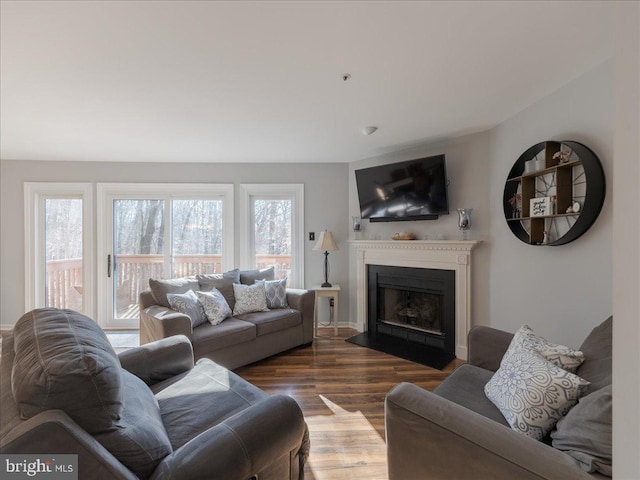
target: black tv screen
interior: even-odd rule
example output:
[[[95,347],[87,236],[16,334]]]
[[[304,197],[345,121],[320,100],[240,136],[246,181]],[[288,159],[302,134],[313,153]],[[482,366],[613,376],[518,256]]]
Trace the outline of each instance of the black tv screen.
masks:
[[[361,217],[373,221],[389,221],[433,219],[440,215],[449,213],[447,193],[447,181],[444,154],[413,160],[361,169],[355,171],[356,181],[360,206]]]

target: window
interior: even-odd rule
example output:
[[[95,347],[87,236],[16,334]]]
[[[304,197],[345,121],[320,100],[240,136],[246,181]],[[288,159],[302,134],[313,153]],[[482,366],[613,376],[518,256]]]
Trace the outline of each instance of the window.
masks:
[[[25,273],[25,310],[44,307],[67,308],[93,316],[91,263],[92,227],[90,220],[92,189],[91,184],[73,183],[25,183],[25,236],[27,243]]]
[[[101,317],[105,319],[104,327],[137,328],[139,319],[138,300],[140,292],[148,288],[148,278],[159,279],[225,271],[234,267],[233,242],[233,185],[181,184],[98,184],[99,217],[99,251],[98,288],[105,294],[99,297]]]
[[[304,190],[302,184],[242,184],[240,188],[240,217],[241,267],[249,269],[274,267],[276,278],[288,278],[288,286],[302,289],[304,281],[304,233],[303,204]]]

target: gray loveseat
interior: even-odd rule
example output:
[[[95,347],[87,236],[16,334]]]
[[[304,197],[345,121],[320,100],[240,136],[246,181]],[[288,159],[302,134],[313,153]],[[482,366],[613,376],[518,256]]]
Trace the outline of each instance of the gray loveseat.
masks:
[[[271,396],[206,358],[194,365],[191,344],[184,336],[176,336],[129,350],[117,356],[103,331],[89,318],[70,310],[40,309],[25,314],[17,323],[12,333],[4,337],[0,365],[0,451],[4,454],[38,454],[47,458],[62,454],[78,454],[78,479],[99,479],[245,480],[257,478],[266,480],[301,479],[308,452],[308,436],[301,409],[291,397]]]
[[[235,304],[233,284],[253,285],[256,280],[269,280],[273,278],[273,269],[240,271],[236,269],[222,274],[200,275],[178,279],[150,281],[151,290],[142,292],[139,299],[140,315],[140,338],[142,344],[179,334],[184,335],[192,342],[195,358],[208,358],[230,369],[234,369],[313,341],[313,324],[314,292],[300,289],[286,289],[288,307],[262,312],[240,314],[227,319],[218,325],[204,324],[193,327],[189,317],[170,308],[166,295],[170,293],[184,293],[189,290],[211,291],[214,287],[221,292],[232,310]]]
[[[498,367],[514,335],[487,327],[474,327],[468,335],[469,361],[458,368],[432,393],[408,383],[398,384],[387,396],[385,404],[385,421],[389,476],[389,480],[448,479],[464,480],[469,479],[539,480],[604,479],[609,478],[597,472],[586,473],[593,468],[593,458],[590,454],[604,453],[610,460],[611,452],[612,317],[590,332],[581,347],[585,360],[575,374],[591,382],[590,388],[566,416],[565,431],[574,438],[563,438],[564,447],[561,451],[550,444],[558,439],[555,431],[543,441],[538,441],[511,429],[500,411],[485,395],[484,387]]]

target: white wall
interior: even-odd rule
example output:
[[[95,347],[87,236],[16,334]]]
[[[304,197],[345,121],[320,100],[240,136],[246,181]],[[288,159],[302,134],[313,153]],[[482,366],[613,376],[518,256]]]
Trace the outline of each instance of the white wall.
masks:
[[[0,328],[9,329],[24,312],[24,230],[23,183],[30,181],[91,182],[124,182],[235,183],[235,214],[238,219],[238,184],[243,183],[304,183],[305,190],[305,286],[322,283],[323,277],[322,268],[324,256],[311,249],[316,244],[307,240],[309,231],[318,232],[325,229],[332,231],[340,249],[330,254],[331,268],[330,281],[347,285],[348,271],[348,251],[346,244],[348,229],[341,214],[348,201],[347,175],[348,167],[345,163],[319,164],[228,164],[106,163],[78,162],[0,161]],[[347,301],[340,304],[340,318],[346,318],[348,310]],[[238,236],[239,225],[237,220],[234,227]],[[236,265],[239,253],[236,248]]]
[[[614,351],[613,360],[614,408],[613,413],[614,479],[640,479],[640,385],[640,254],[638,250],[640,243],[640,124],[640,4],[636,2],[621,2],[616,5],[615,18],[615,71],[614,84],[615,97],[614,142],[615,176],[613,184],[614,210],[613,251]]]
[[[492,129],[490,133],[491,164],[488,190],[490,197],[490,267],[489,271],[491,326],[513,332],[523,324],[528,324],[540,335],[558,342],[578,347],[591,329],[612,314],[612,198],[611,194],[613,154],[613,61],[608,61]],[[545,140],[572,140],[580,142],[591,148],[603,163],[607,187],[607,193],[602,211],[594,224],[582,237],[567,245],[551,247],[531,246],[516,239],[505,222],[502,202],[505,178],[517,159],[528,147]]]
[[[488,183],[490,167],[489,140],[488,132],[460,137],[351,163],[349,170],[349,229],[351,238],[355,238],[350,225],[351,216],[359,215],[359,206],[354,171],[357,169],[445,153],[447,174],[450,184],[448,189],[450,214],[441,216],[438,220],[427,220],[381,223],[364,222],[364,231],[360,234],[362,239],[390,239],[397,231],[408,231],[415,233],[419,239],[461,239],[457,224],[456,208],[473,208],[471,228],[468,239],[485,241],[473,250],[472,277],[473,304],[472,311],[472,323],[488,325],[490,320],[489,310],[490,286],[487,280],[487,273],[489,269],[489,249],[486,241],[490,239]],[[350,317],[354,329],[356,324],[356,261],[355,253],[350,256]]]

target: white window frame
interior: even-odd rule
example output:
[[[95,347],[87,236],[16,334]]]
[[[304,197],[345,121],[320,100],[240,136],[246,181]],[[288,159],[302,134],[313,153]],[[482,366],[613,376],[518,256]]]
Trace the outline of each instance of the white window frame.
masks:
[[[122,198],[135,199],[157,198],[165,200],[202,199],[214,200],[222,199],[224,203],[223,214],[222,271],[232,270],[234,262],[234,184],[191,184],[169,183],[97,183],[97,222],[98,240],[97,258],[99,259],[97,269],[97,288],[102,294],[98,296],[98,318],[101,325],[107,328],[139,328],[139,323],[134,324],[123,320],[116,325],[112,325],[111,313],[112,295],[111,278],[107,278],[107,255],[113,255],[113,225],[112,218],[107,224],[107,220],[112,214],[113,200]],[[165,225],[170,228],[170,209],[164,209]]]
[[[292,199],[292,262],[295,266],[293,275],[288,280],[288,286],[292,288],[304,288],[304,184],[239,184],[239,218],[240,226],[239,231],[240,269],[251,269],[255,268],[254,264],[253,231],[251,208],[252,197],[257,197],[263,199]]]
[[[83,229],[83,314],[95,318],[94,301],[95,293],[93,287],[94,281],[93,232],[95,227],[93,223],[93,189],[90,183],[30,182],[24,182],[25,243],[25,311],[44,307],[46,303],[45,275],[46,275],[44,242],[45,238],[44,220],[45,216],[45,200],[55,198],[64,199],[78,198],[83,200],[83,211],[82,215]]]

